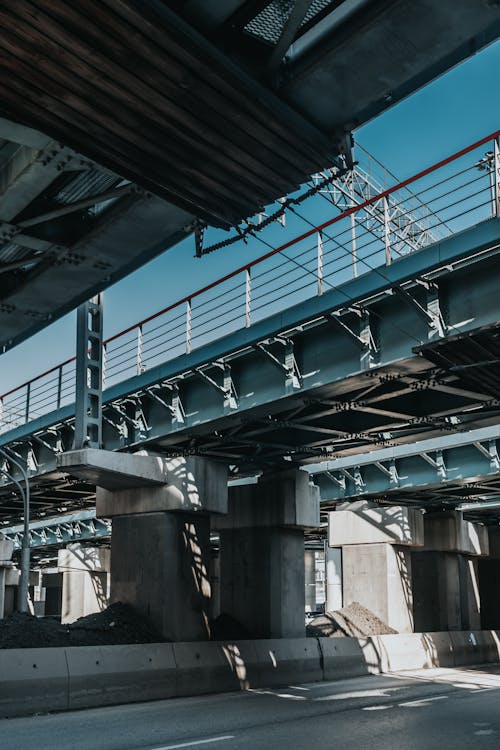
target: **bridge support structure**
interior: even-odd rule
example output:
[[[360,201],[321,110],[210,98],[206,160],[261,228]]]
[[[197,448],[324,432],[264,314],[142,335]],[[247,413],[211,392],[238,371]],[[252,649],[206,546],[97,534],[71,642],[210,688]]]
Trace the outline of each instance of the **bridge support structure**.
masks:
[[[62,573],[62,590],[61,623],[70,623],[79,618],[105,609],[108,603],[109,595],[110,549],[103,547],[91,547],[79,544],[70,544],[67,548],[59,550],[58,557],[58,573]]]
[[[365,606],[391,627],[400,632],[413,632],[412,567],[411,549],[424,544],[423,515],[420,510],[399,506],[383,507],[363,502],[342,505],[334,512],[329,513],[329,548],[341,549],[343,602],[346,606],[355,601]]]
[[[228,514],[214,519],[214,526],[220,535],[220,611],[232,617],[244,626],[250,637],[287,638],[304,636],[305,586],[304,553],[304,528],[319,526],[319,491],[309,480],[307,472],[292,470],[262,476],[257,483],[230,487]]]
[[[170,641],[188,641],[207,640],[210,636],[210,514],[224,512],[227,508],[227,470],[223,465],[198,457],[167,459],[159,457],[122,455],[121,477],[115,482],[102,476],[100,481],[107,484],[108,488],[98,484],[96,499],[97,515],[112,519],[110,602],[126,602],[151,620],[157,631]],[[140,480],[132,474],[126,480],[125,471],[128,457],[146,467]],[[146,482],[148,464],[151,468],[150,483]]]
[[[11,559],[14,547],[13,542],[4,538],[2,534],[0,534],[0,619],[4,618],[6,599],[6,590],[8,583],[7,577],[10,570],[13,566]]]
[[[500,629],[500,526],[488,526],[489,548],[489,554],[487,558],[479,558],[478,563],[479,586],[481,605],[481,627],[487,629]]]
[[[413,574],[415,630],[419,631],[428,626],[428,630],[476,630],[481,628],[481,607],[479,585],[478,560],[489,555],[488,531],[486,527],[466,521],[460,511],[445,511],[436,513],[426,513],[424,520],[425,546],[413,554]]]

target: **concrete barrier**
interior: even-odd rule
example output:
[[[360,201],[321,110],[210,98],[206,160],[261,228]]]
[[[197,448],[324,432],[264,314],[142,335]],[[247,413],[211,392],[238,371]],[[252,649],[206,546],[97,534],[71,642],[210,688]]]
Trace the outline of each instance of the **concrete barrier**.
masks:
[[[455,665],[452,646],[449,632],[431,632],[421,634],[422,640],[429,659],[430,666],[435,667],[451,667]]]
[[[45,712],[235,690],[357,677],[375,673],[422,669],[429,666],[452,667],[500,661],[500,634],[492,630],[448,633],[400,634],[361,639],[349,638],[307,638],[208,643],[143,644],[119,646],[0,650],[0,716],[16,716]]]
[[[371,639],[340,638],[318,638],[323,664],[323,679],[329,681],[362,676],[380,671],[380,657]]]
[[[395,672],[405,670],[425,669],[432,666],[430,656],[423,639],[422,634],[394,634],[377,636],[370,639],[378,655],[380,668],[380,672]]]
[[[293,639],[266,639],[254,641],[257,661],[255,667],[251,665],[249,671],[251,683],[254,675],[253,681],[262,686],[286,685],[292,683],[322,681],[323,675],[321,652],[316,638],[295,638]]]
[[[158,699],[176,696],[176,679],[177,673],[172,644],[130,644],[132,645],[96,647],[73,647],[65,649],[69,676],[69,709]]]
[[[57,648],[47,648],[43,649],[22,649],[0,650],[0,716],[17,716],[41,712],[66,710],[69,706],[68,699],[68,673],[65,650]]]
[[[499,660],[500,642],[495,631],[458,631],[449,633],[452,646],[454,666],[461,666],[474,665],[491,662]]]
[[[252,640],[241,640],[243,641],[221,643],[221,648],[240,689],[243,690],[258,687],[260,683],[259,662],[256,646],[256,641]]]
[[[173,652],[176,665],[176,696],[186,696],[199,694],[221,692],[240,689],[240,684],[236,674],[231,668],[221,643],[213,642],[194,642],[190,643],[172,643]]]

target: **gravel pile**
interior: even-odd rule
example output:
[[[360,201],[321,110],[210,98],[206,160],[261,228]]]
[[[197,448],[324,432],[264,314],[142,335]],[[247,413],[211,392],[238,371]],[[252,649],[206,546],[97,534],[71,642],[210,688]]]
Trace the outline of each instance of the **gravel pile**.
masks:
[[[364,637],[387,634],[393,634],[398,632],[385,623],[372,612],[357,602],[353,602],[347,606],[335,611],[328,612],[311,620],[306,628],[307,635],[313,637]]]
[[[211,640],[214,641],[237,640],[244,640],[249,639],[252,637],[249,631],[237,620],[228,614],[222,613],[216,619],[211,621]]]
[[[156,632],[152,625],[129,606],[121,603],[115,603],[102,612],[83,617],[70,624],[60,624],[57,620],[49,618],[38,618],[29,614],[16,613],[0,621],[0,649],[114,645],[123,644],[163,642],[164,638]]]

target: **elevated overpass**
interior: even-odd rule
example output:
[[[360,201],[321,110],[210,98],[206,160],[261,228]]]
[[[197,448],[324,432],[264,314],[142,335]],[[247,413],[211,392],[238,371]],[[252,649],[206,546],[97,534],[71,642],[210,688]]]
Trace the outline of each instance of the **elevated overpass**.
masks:
[[[158,313],[105,342],[106,375],[103,446],[110,450],[132,451],[145,447],[171,455],[192,454],[214,458],[230,465],[234,476],[246,476],[267,467],[301,465],[484,426],[496,422],[500,411],[496,381],[487,376],[480,388],[473,364],[487,371],[496,359],[497,323],[500,317],[495,272],[499,247],[498,173],[490,168],[499,159],[495,133],[405,182],[367,200]],[[3,395],[1,444],[27,463],[34,484],[34,514],[79,509],[94,503],[93,487],[57,468],[57,454],[72,447],[74,416],[74,361],[69,361]],[[387,217],[388,200],[397,195],[407,220],[417,201],[430,244],[417,251],[401,242],[401,211],[397,233]],[[4,483],[1,512],[5,520],[19,515],[19,504]],[[353,236],[351,219],[354,215],[356,231]]]
[[[296,189],[316,172],[337,162],[339,154],[350,157],[350,132],[500,36],[500,10],[496,3],[479,0],[421,0],[411,3],[401,0],[317,0],[289,2],[242,0],[198,2],[114,0],[73,4],[58,0],[8,0],[0,9],[0,350],[7,350],[206,223],[227,229],[253,215],[264,206]]]

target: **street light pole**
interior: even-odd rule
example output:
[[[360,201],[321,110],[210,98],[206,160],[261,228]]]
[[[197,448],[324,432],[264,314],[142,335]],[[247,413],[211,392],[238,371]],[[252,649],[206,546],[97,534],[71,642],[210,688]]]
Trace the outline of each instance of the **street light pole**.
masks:
[[[24,612],[28,612],[29,584],[30,560],[29,526],[30,520],[30,490],[28,474],[26,470],[21,463],[12,458],[10,455],[0,448],[0,455],[19,469],[22,475],[25,486],[24,490],[19,482],[7,472],[4,470],[1,471],[14,482],[19,489],[23,498],[24,514],[24,527],[21,554],[21,574],[19,592],[19,611]]]

